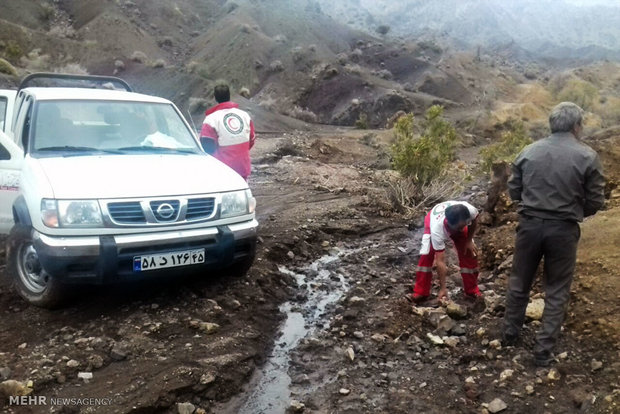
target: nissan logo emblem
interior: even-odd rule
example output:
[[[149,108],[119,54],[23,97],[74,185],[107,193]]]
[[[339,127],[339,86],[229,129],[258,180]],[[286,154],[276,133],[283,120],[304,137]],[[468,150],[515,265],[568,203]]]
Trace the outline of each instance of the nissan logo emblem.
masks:
[[[168,219],[172,218],[175,213],[175,209],[174,208],[171,204],[167,203],[162,203],[157,207],[156,212],[161,219]]]

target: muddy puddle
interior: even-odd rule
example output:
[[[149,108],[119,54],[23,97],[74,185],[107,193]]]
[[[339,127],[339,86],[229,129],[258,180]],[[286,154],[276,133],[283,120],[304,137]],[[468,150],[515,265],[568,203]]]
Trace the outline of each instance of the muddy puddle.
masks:
[[[291,270],[284,266],[279,266],[279,271],[295,278],[298,285],[299,293],[294,300],[281,304],[280,311],[286,316],[270,356],[262,368],[255,373],[249,383],[247,391],[238,399],[219,411],[243,414],[276,413],[284,413],[290,404],[290,391],[291,379],[288,374],[291,352],[297,347],[301,340],[312,335],[318,329],[325,329],[329,327],[329,307],[339,301],[349,288],[346,276],[341,266],[342,259],[361,249],[333,249],[330,253],[302,268]]]

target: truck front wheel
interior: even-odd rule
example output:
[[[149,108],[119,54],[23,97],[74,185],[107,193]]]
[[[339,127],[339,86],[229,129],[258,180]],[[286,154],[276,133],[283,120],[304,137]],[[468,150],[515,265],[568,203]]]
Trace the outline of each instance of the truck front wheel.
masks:
[[[32,229],[28,226],[16,224],[9,233],[7,255],[7,269],[12,280],[16,291],[28,302],[36,306],[46,308],[58,307],[67,295],[67,287],[49,274],[42,267],[32,241]]]

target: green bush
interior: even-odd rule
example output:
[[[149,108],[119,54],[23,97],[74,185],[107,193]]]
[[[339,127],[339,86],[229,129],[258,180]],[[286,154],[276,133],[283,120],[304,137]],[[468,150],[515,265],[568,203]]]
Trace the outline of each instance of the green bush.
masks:
[[[598,90],[592,83],[577,79],[570,79],[558,94],[558,100],[572,102],[578,105],[585,110],[590,110],[593,104],[598,98]]]
[[[418,139],[414,135],[414,119],[413,114],[402,116],[396,121],[393,129],[396,141],[392,148],[393,167],[404,176],[410,178],[417,188],[421,188],[441,176],[450,162],[454,160],[457,137],[454,127],[443,118],[443,106],[435,105],[427,110],[422,126],[424,131]]]
[[[360,129],[368,129],[369,125],[368,124],[368,118],[366,113],[361,113],[357,120],[355,122],[355,128]]]
[[[527,132],[524,125],[521,121],[511,121],[508,125],[508,130],[503,133],[500,141],[484,148],[480,150],[481,162],[481,168],[486,172],[490,172],[494,163],[503,161],[508,163],[512,162],[525,146],[529,145],[532,141]]]

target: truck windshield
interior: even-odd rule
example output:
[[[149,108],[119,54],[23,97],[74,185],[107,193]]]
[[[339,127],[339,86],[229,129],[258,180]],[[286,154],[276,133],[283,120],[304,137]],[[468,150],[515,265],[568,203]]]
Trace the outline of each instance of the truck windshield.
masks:
[[[194,136],[172,105],[159,103],[114,101],[77,101],[57,100],[57,101],[40,101],[35,109],[31,139],[31,152],[48,155],[54,152],[70,152],[74,154],[93,152],[116,154],[121,153],[136,153],[136,147],[143,153],[167,151],[201,153]],[[122,151],[129,148],[132,151]]]

